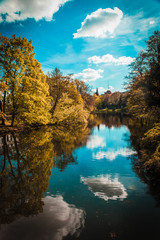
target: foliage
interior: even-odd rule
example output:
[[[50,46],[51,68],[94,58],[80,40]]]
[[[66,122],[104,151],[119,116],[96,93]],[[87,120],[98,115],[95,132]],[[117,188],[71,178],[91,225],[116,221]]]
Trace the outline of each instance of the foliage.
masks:
[[[138,148],[140,148],[141,158],[145,163],[144,165],[149,168],[160,169],[160,125],[159,121],[160,117],[160,31],[155,31],[153,35],[149,39],[147,42],[147,46],[145,50],[141,51],[135,61],[131,65],[131,71],[129,77],[129,81],[128,88],[129,90],[127,106],[130,113],[138,119],[140,119],[141,125],[137,130],[141,133],[141,129],[144,124],[144,129],[140,135],[137,133],[136,137],[139,144]]]
[[[58,103],[54,115],[54,119],[58,124],[62,124],[67,126],[72,124],[73,126],[77,126],[77,127],[82,124],[87,124],[88,113],[87,110],[84,109],[82,104],[78,103],[75,103],[73,99],[68,97],[68,93],[64,93]]]
[[[80,94],[84,102],[85,106],[86,109],[90,110],[90,111],[94,109],[94,99],[92,95],[91,94],[91,90],[90,86],[83,81],[81,80],[75,79],[74,81],[75,87],[76,85],[77,90]]]
[[[6,110],[8,115],[12,114],[12,125],[14,124],[14,120],[21,121],[28,124],[45,124],[49,122],[50,118],[49,109],[50,111],[50,100],[48,90],[48,86],[46,82],[45,76],[41,69],[40,65],[34,57],[35,53],[33,53],[34,49],[30,40],[29,42],[26,38],[16,37],[15,35],[11,38],[0,36],[0,69],[1,77],[0,81],[1,87],[3,84],[3,89],[1,103],[1,112],[6,113]]]
[[[94,97],[96,109],[100,110],[101,109],[124,109],[126,107],[126,103],[128,95],[128,93],[126,92],[115,92],[111,93],[109,90],[104,93],[105,94],[100,95],[94,94]]]
[[[47,82],[49,86],[50,95],[52,98],[51,104],[52,106],[51,112],[52,114],[52,119],[53,123],[64,125],[69,125],[71,124],[76,126],[87,123],[88,113],[88,112],[85,108],[83,99],[82,99],[81,95],[85,90],[81,88],[81,93],[78,91],[76,86],[70,76],[63,76],[59,69],[55,68],[54,72],[49,73],[47,77]]]
[[[129,77],[128,77],[130,81],[128,85],[129,90],[128,107],[129,111],[135,116],[139,118],[146,118],[150,117],[151,113],[154,108],[160,108],[160,31],[155,31],[153,35],[152,35],[147,42],[147,46],[146,50],[140,52],[140,53],[136,59],[131,65],[131,71]]]

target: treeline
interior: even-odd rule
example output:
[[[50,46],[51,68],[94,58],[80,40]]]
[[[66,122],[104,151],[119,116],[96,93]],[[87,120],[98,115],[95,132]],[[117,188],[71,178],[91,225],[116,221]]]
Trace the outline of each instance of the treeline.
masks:
[[[146,49],[140,52],[138,56],[135,61],[130,65],[131,69],[130,74],[128,77],[129,81],[127,84],[128,93],[127,106],[129,113],[133,115],[138,121],[133,122],[132,126],[130,126],[132,140],[139,152],[142,165],[146,167],[150,170],[155,169],[160,171],[160,31],[155,31],[153,35],[149,39],[146,43],[147,45]]]
[[[26,38],[16,37],[15,34],[12,38],[8,38],[5,36],[0,36],[0,117],[3,125],[8,124],[12,126],[16,123],[16,125],[22,124],[31,125],[45,125],[51,123],[65,124],[66,125],[71,123],[78,126],[87,122],[88,114],[93,105],[93,101],[92,97],[89,93],[89,88],[83,81],[73,80],[71,76],[64,76],[57,68],[46,76],[43,72],[40,64],[35,58],[34,48],[32,45],[32,41],[28,41]]]
[[[95,110],[101,111],[102,109],[103,111],[116,110],[125,111],[126,107],[127,98],[128,96],[128,92],[113,92],[112,94],[110,90],[107,90],[104,94],[98,95],[98,89],[94,95],[95,106]]]

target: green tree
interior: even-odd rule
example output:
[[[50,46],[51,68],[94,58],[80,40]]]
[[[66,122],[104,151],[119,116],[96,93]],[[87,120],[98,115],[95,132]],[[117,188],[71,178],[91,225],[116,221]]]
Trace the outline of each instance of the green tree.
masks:
[[[48,89],[46,82],[45,76],[41,69],[40,65],[35,58],[34,48],[31,41],[29,41],[25,38],[17,37],[15,35],[11,38],[0,36],[0,83],[6,85],[8,89],[8,95],[6,90],[3,91],[1,112],[6,115],[6,108],[8,113],[12,115],[12,119],[11,124],[13,126],[15,119],[23,122],[29,124],[45,124],[49,122],[50,118],[49,109],[50,111],[50,101]],[[1,124],[5,124],[4,118]]]
[[[160,117],[160,31],[155,31],[153,35],[149,39],[147,42],[147,46],[145,50],[141,51],[137,58],[131,65],[131,71],[129,77],[129,93],[127,106],[131,114],[140,120],[140,126],[134,123],[131,132],[131,136],[135,135],[134,136],[135,145],[140,153],[140,159],[141,164],[143,161],[143,167],[147,167],[151,169],[155,172],[160,170],[160,125],[159,121]],[[136,133],[134,132],[136,128]]]
[[[156,110],[158,114],[157,119],[159,118],[160,96],[160,31],[155,31],[153,35],[149,39],[146,43],[147,43],[147,48],[139,54],[135,61],[131,65],[131,71],[129,77],[130,82],[128,86],[129,90],[128,107],[131,113],[132,113],[137,117],[149,118]]]

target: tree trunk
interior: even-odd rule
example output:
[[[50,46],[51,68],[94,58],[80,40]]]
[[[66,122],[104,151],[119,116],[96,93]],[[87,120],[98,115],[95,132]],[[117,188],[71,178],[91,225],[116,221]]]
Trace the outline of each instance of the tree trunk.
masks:
[[[15,113],[13,111],[12,116],[12,120],[11,125],[13,128],[15,117]]]
[[[5,111],[6,101],[6,90],[4,93],[3,102],[2,111],[5,115]],[[5,125],[5,120],[6,119],[2,118],[2,125]]]
[[[57,105],[59,98],[59,96],[57,96],[53,107],[52,110],[52,117],[53,117],[55,109]]]

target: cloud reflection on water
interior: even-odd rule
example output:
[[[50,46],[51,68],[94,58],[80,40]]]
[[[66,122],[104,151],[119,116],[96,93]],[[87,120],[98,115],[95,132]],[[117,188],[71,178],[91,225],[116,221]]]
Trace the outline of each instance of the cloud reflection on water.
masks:
[[[118,178],[115,178],[111,179],[111,175],[99,175],[101,176],[93,177],[89,177],[87,178],[81,177],[81,182],[82,182],[87,185],[88,185],[89,190],[96,196],[106,201],[111,200],[115,200],[119,199],[122,200],[126,198],[127,198],[128,195],[124,186],[121,182],[119,182]]]
[[[86,144],[86,146],[88,149],[92,149],[100,147],[105,147],[106,145],[105,139],[101,137],[100,137],[97,135],[91,135],[89,138],[89,139]]]
[[[81,228],[84,227],[84,221],[85,214],[83,210],[79,209],[74,206],[69,204],[63,200],[62,196],[53,197],[49,196],[44,198],[44,204],[43,213],[41,213],[37,216],[27,218],[23,217],[9,225],[1,225],[0,240],[19,240],[23,239],[24,240],[28,240],[32,239],[37,240],[41,239],[44,240],[61,240],[69,234],[79,236]]]
[[[128,157],[129,156],[137,154],[135,153],[137,152],[129,148],[119,148],[121,149],[114,151],[116,150],[110,149],[107,151],[106,152],[102,151],[99,152],[95,154],[94,152],[93,155],[93,159],[97,159],[99,160],[104,158],[110,160],[110,161],[115,160],[118,155],[120,155],[124,157]]]

